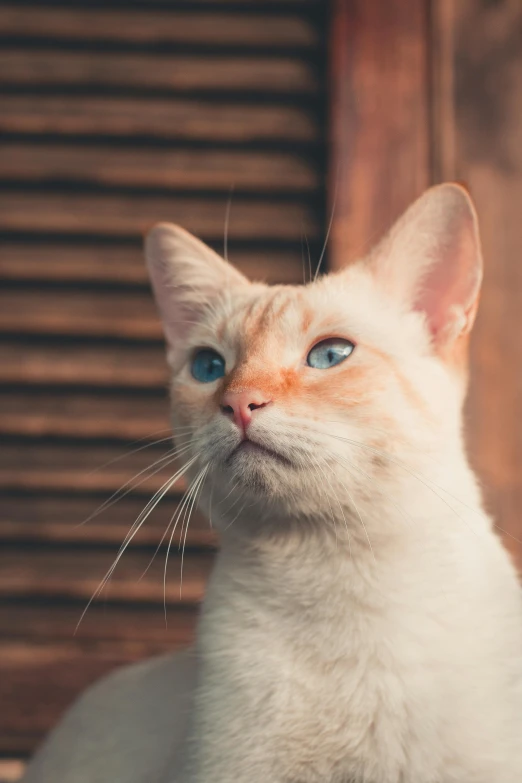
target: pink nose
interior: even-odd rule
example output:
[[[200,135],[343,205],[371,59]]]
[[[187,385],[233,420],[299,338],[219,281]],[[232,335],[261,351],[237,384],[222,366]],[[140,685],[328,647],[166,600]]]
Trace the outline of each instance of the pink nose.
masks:
[[[240,430],[245,433],[251,421],[253,412],[268,405],[272,401],[267,399],[265,394],[257,390],[248,390],[240,392],[226,392],[222,398],[221,409],[224,414],[232,419]]]

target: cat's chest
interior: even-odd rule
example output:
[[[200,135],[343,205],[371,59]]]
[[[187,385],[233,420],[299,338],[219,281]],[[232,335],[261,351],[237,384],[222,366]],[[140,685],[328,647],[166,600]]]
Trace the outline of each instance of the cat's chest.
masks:
[[[437,646],[426,642],[426,634],[431,635],[425,618],[404,601],[391,600],[388,595],[378,611],[345,595],[334,606],[311,601],[306,605],[285,605],[285,611],[271,603],[268,611],[258,597],[255,613],[250,600],[246,610],[242,610],[242,601],[235,601],[231,612],[223,601],[217,610],[210,613],[201,627],[201,639],[207,649],[212,682],[220,706],[230,699],[231,714],[242,714],[242,721],[250,721],[270,739],[270,747],[279,749],[278,756],[289,761],[288,775],[282,779],[310,783],[357,783],[363,781],[398,783],[404,763],[404,749],[415,743],[415,727],[431,713],[426,725],[437,726],[443,688],[437,677],[426,678],[425,671],[437,672]],[[422,757],[415,766],[416,771],[429,768],[429,758]],[[304,767],[299,769],[304,747],[306,751]],[[422,705],[423,715],[417,713],[418,705]]]
[[[240,713],[248,724],[250,714],[258,729],[263,723],[263,732],[271,736],[281,758],[290,761],[288,780],[300,780],[293,767],[299,766],[304,747],[306,762],[301,779],[307,783],[358,783],[373,780],[373,770],[383,770],[391,757],[403,746],[408,722],[408,706],[400,675],[387,653],[381,658],[374,640],[370,641],[366,634],[364,646],[360,644],[362,629],[346,622],[333,633],[320,625],[282,628],[262,627],[249,631],[248,640],[238,634],[225,657],[221,648],[219,657],[210,656],[221,664],[213,672],[212,680],[220,692],[220,703],[231,697],[234,702],[233,712]]]

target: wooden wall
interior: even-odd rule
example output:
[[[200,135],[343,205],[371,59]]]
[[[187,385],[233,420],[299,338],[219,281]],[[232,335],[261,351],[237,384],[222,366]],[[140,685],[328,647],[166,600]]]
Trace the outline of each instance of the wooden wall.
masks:
[[[323,197],[327,169],[329,213],[333,211],[328,257],[334,268],[362,254],[428,184],[457,178],[470,186],[481,216],[486,264],[484,293],[473,345],[473,381],[468,410],[470,452],[507,543],[522,567],[522,314],[522,243],[518,214],[522,193],[522,7],[517,0],[241,0],[33,3],[0,1],[0,338],[0,504],[0,755],[25,756],[81,688],[112,666],[188,642],[215,542],[199,517],[191,526],[181,602],[179,598],[179,561],[172,561],[167,593],[169,625],[163,623],[161,560],[139,581],[177,501],[175,495],[157,511],[119,565],[103,601],[93,605],[75,637],[72,633],[82,610],[133,521],[164,475],[151,476],[98,518],[77,526],[104,499],[163,453],[159,444],[114,461],[134,439],[162,437],[166,426],[165,372],[159,327],[146,282],[141,253],[141,232],[158,219],[176,220],[220,248],[230,187],[234,183],[230,230],[230,258],[249,274],[287,282],[301,280],[301,240],[306,233],[315,258],[327,226]]]

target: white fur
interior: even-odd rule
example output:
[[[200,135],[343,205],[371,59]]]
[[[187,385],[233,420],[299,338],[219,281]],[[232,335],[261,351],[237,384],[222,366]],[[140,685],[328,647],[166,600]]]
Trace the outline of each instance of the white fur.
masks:
[[[252,286],[236,278],[203,309],[191,290],[201,324],[185,332],[182,345],[170,329],[174,401],[188,392],[192,413],[174,406],[174,423],[190,421],[199,468],[209,465],[200,503],[205,509],[213,489],[212,520],[222,531],[222,546],[208,589],[193,657],[161,661],[114,676],[89,692],[44,747],[27,774],[26,783],[294,783],[519,783],[522,779],[522,594],[513,568],[485,512],[463,448],[460,425],[465,379],[439,352],[459,337],[453,326],[470,329],[480,271],[480,254],[471,207],[461,192],[449,186],[419,205],[367,263],[312,284],[302,296],[317,316],[303,334],[300,309],[290,289]],[[326,326],[358,343],[350,362],[369,378],[367,393],[358,407],[345,406],[348,389],[338,397],[269,405],[257,413],[249,431],[253,439],[288,459],[294,467],[266,458],[244,456],[231,465],[226,460],[240,439],[233,423],[212,406],[212,390],[191,380],[188,364],[191,349],[204,343],[220,350],[230,368],[246,362],[252,371],[275,364],[308,372],[301,359]],[[285,305],[280,317],[250,350],[243,339],[244,314],[274,304]],[[436,292],[418,303],[427,268]],[[461,261],[460,247],[475,244],[475,262]],[[416,248],[421,255],[418,280],[411,272]],[[328,369],[333,389],[343,369]],[[455,309],[466,317],[447,330]],[[395,259],[393,290],[384,284]],[[448,210],[459,210],[464,219],[448,219]],[[415,246],[416,227],[422,227],[422,241]],[[163,292],[162,309],[169,308],[169,296]],[[425,214],[433,221],[431,241]],[[184,296],[177,286],[169,295]],[[383,356],[381,366],[371,347]]]

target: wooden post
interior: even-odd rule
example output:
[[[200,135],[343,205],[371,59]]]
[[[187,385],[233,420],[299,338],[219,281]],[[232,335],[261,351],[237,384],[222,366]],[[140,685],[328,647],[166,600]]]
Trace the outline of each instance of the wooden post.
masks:
[[[455,138],[446,142],[455,146],[455,176],[467,184],[476,203],[480,220],[485,264],[483,292],[472,343],[472,371],[468,409],[470,455],[481,476],[496,524],[518,565],[522,569],[522,181],[522,6],[519,0],[490,3],[473,0],[454,0],[455,18],[453,64],[454,68]]]
[[[339,268],[366,253],[398,216],[430,183],[429,148],[428,69],[427,2],[422,0],[332,0],[329,44],[330,136],[329,209],[333,217],[329,243],[329,268]]]

